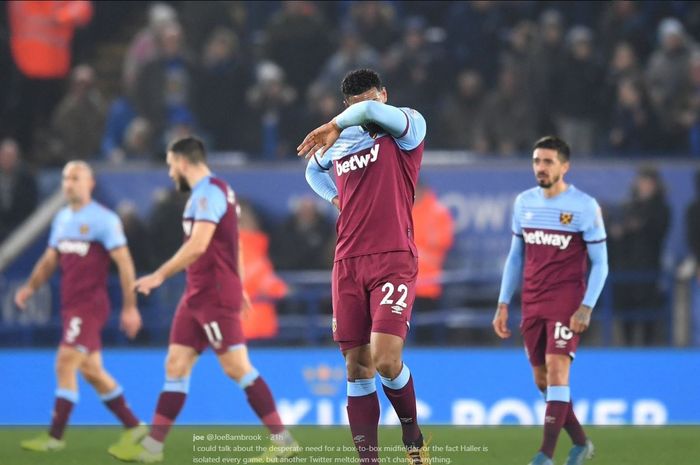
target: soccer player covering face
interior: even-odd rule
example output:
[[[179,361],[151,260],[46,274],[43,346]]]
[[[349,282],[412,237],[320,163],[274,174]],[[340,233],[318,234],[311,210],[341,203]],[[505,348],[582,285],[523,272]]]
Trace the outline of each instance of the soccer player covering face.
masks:
[[[142,325],[133,289],[135,275],[133,263],[118,215],[90,199],[95,184],[91,168],[83,161],[68,162],[63,171],[62,190],[69,205],[58,212],[52,222],[48,247],[36,265],[27,283],[18,290],[14,301],[20,309],[25,309],[31,296],[49,279],[58,266],[61,270],[60,293],[63,332],[56,359],[57,390],[50,429],[48,433],[21,443],[22,448],[35,451],[48,451],[64,449],[66,443],[62,438],[71,412],[79,397],[77,379],[78,370],[95,389],[107,408],[111,410],[126,428],[118,443],[127,443],[142,438],[147,432],[126,403],[122,388],[102,365],[101,346],[101,332],[111,312],[107,286],[110,261],[114,261],[118,269],[123,295],[120,325],[129,338],[134,338]]]
[[[581,333],[588,329],[593,308],[601,292],[608,272],[606,236],[600,209],[596,200],[565,181],[564,177],[569,169],[570,149],[564,141],[548,135],[535,143],[533,155],[533,168],[538,186],[519,194],[515,201],[512,223],[513,237],[502,280],[498,306],[493,322],[494,330],[498,336],[505,339],[512,335],[507,325],[509,303],[522,275],[522,320],[520,328],[537,387],[547,397],[542,446],[530,465],[551,465],[558,435],[563,427],[574,442],[565,465],[579,465],[593,454],[593,444],[587,438],[574,413],[569,384],[569,374]],[[587,263],[589,257],[592,265],[586,286]]]
[[[150,432],[141,442],[110,449],[110,453],[120,460],[143,462],[163,461],[163,444],[171,426],[184,405],[188,391],[191,371],[199,355],[208,345],[213,348],[225,373],[243,389],[252,408],[271,433],[272,445],[260,459],[262,463],[293,456],[300,448],[282,424],[269,388],[249,359],[241,325],[241,312],[249,310],[250,304],[242,289],[242,272],[238,228],[238,205],[234,191],[226,182],[212,175],[206,163],[205,149],[201,141],[190,136],[173,142],[166,153],[170,176],[179,191],[192,191],[183,215],[184,243],[172,257],[153,273],[136,280],[135,289],[146,296],[174,274],[186,269],[186,286],[172,322],[168,352],[165,365],[166,380],[158,400]]]
[[[299,155],[308,158],[306,178],[313,190],[340,210],[337,226],[338,235],[332,279],[333,316],[332,332],[345,358],[347,369],[347,409],[351,432],[362,463],[377,463],[379,405],[375,384],[375,373],[379,373],[384,391],[394,408],[402,425],[404,441],[411,465],[430,463],[416,416],[416,399],[411,371],[401,358],[414,300],[417,271],[417,253],[413,238],[412,207],[423,151],[426,124],[424,118],[415,110],[387,105],[387,93],[376,72],[366,69],[349,72],[342,81],[341,89],[347,109],[332,120],[308,134],[298,149]]]

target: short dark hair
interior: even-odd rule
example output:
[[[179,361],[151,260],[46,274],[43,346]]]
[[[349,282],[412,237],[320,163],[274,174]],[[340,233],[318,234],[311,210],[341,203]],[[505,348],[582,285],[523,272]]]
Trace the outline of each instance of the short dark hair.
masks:
[[[194,164],[203,163],[206,161],[206,153],[204,144],[200,139],[190,136],[176,140],[169,145],[168,150],[174,154],[185,158],[190,162]]]
[[[378,73],[370,69],[364,68],[348,72],[343,79],[341,85],[341,92],[345,98],[361,94],[375,87],[381,91],[382,86],[381,79]]]
[[[545,149],[555,150],[558,154],[560,161],[564,162],[568,162],[570,159],[570,148],[568,144],[562,139],[556,136],[550,136],[545,136],[536,141],[534,145],[533,150],[540,148]]]

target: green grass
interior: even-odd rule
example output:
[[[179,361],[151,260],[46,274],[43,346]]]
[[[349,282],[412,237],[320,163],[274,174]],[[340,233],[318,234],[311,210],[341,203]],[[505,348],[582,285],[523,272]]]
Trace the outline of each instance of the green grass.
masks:
[[[663,427],[588,427],[587,432],[596,445],[596,456],[588,465],[700,465],[700,426],[667,426]],[[424,434],[432,436],[434,465],[526,465],[540,446],[541,427],[476,427],[424,426]],[[119,437],[119,428],[101,427],[73,427],[68,429],[65,438],[68,444],[64,451],[49,453],[25,452],[18,447],[21,440],[43,432],[46,428],[30,427],[0,427],[0,465],[115,465],[120,463],[106,453],[106,448]],[[246,446],[266,446],[267,440],[206,440],[207,434],[261,434],[265,437],[263,429],[256,427],[187,426],[174,428],[167,440],[164,465],[190,465],[194,463],[246,463],[243,459],[258,454],[217,451],[193,451],[193,447]],[[298,440],[307,450],[290,463],[316,463],[355,464],[357,461],[348,429],[343,427],[295,427],[291,430]],[[380,447],[392,447],[400,444],[400,428],[388,427],[380,430]],[[570,445],[568,437],[562,431],[555,459],[556,464],[563,464]],[[404,463],[401,451],[384,451],[380,455],[383,464]],[[448,451],[448,447],[455,448],[465,447],[466,451]],[[193,435],[199,435],[205,439],[194,440]],[[331,458],[323,463],[318,458]],[[238,458],[241,462],[231,461]]]

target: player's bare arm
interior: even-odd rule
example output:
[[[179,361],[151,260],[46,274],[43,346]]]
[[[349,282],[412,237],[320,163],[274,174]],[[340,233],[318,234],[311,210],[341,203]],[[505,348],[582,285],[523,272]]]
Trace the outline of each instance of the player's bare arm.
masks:
[[[141,316],[136,303],[136,297],[134,292],[135,272],[134,263],[127,246],[123,246],[110,251],[110,256],[117,266],[122,290],[122,310],[120,318],[120,329],[125,332],[128,338],[133,339],[141,328],[142,324]]]
[[[589,327],[591,318],[592,308],[586,305],[582,304],[572,316],[570,320],[570,324],[569,326],[572,331],[576,333],[582,333]]]
[[[205,253],[214,234],[217,224],[206,221],[196,221],[193,226],[191,236],[172,257],[154,272],[138,279],[135,284],[135,290],[145,295],[149,295],[152,290],[158,287],[167,279],[173,275],[181,271],[194,262]]]
[[[499,303],[492,322],[493,327],[495,332],[500,338],[505,339],[509,338],[511,336],[511,332],[507,326],[508,316],[508,305],[504,303]]]
[[[58,262],[58,254],[56,250],[48,247],[42,256],[35,266],[26,284],[21,287],[15,294],[15,304],[22,310],[26,309],[26,305],[28,300],[34,293],[41,286],[49,279],[56,269]]]

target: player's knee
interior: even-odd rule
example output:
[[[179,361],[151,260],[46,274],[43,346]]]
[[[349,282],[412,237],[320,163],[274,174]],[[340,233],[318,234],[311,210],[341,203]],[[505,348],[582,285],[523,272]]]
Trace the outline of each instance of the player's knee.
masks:
[[[88,366],[81,366],[80,371],[85,380],[92,384],[99,382],[102,376],[102,368],[90,365]]]
[[[376,369],[381,376],[392,379],[399,375],[401,371],[402,367],[402,363],[400,358],[395,357],[388,355],[383,354],[375,357],[374,362]]]
[[[222,366],[224,373],[229,377],[238,382],[243,376],[254,369],[249,365],[245,365],[238,363],[230,363]]]
[[[348,379],[354,380],[355,379],[369,379],[375,377],[375,370],[371,367],[358,363],[357,361],[346,359],[346,370]]]
[[[187,376],[189,372],[189,365],[186,359],[180,357],[169,355],[166,360],[165,366],[166,376],[169,378],[181,378]]]

